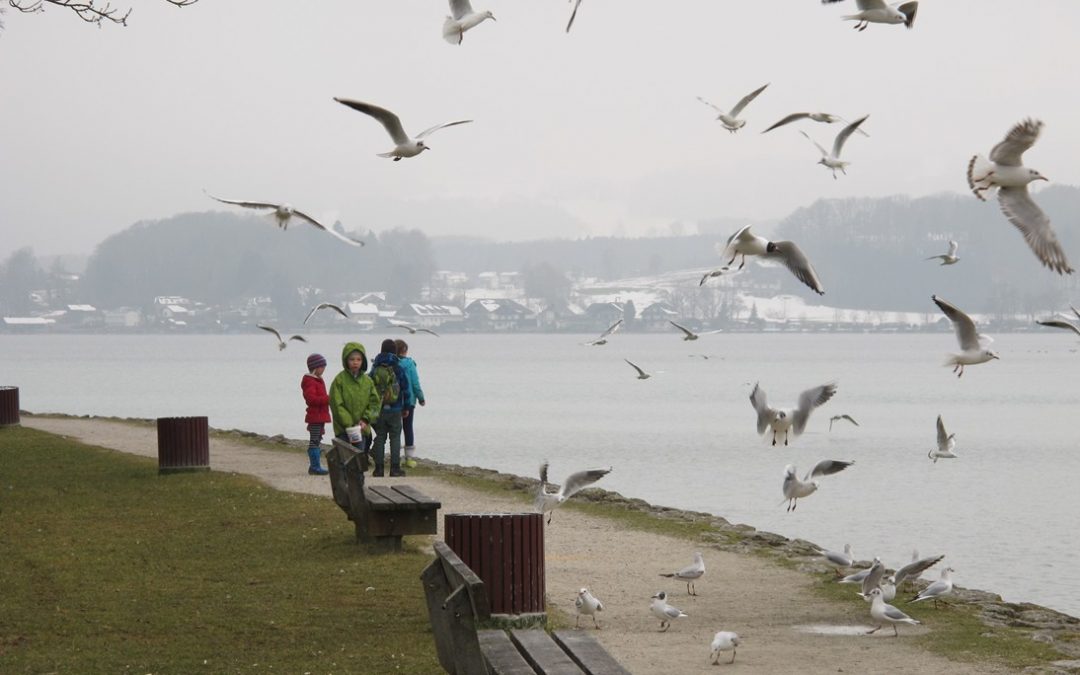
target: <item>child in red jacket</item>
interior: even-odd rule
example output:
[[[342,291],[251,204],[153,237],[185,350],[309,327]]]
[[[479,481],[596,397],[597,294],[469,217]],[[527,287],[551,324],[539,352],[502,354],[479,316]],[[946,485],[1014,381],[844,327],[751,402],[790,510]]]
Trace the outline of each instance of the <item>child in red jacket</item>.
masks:
[[[328,471],[320,467],[320,444],[324,434],[325,424],[331,421],[329,406],[329,399],[325,385],[321,377],[327,364],[326,358],[319,354],[311,354],[307,359],[307,367],[309,372],[302,377],[301,387],[307,408],[305,420],[310,438],[308,451],[309,461],[308,474],[313,475],[326,475]]]

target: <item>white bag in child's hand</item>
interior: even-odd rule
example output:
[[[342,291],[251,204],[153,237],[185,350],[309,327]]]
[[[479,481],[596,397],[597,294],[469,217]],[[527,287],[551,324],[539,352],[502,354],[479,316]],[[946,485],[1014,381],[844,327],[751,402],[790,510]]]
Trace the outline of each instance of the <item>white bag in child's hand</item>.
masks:
[[[358,425],[358,426],[347,427],[345,431],[348,438],[351,443],[358,444],[362,442],[362,427]]]

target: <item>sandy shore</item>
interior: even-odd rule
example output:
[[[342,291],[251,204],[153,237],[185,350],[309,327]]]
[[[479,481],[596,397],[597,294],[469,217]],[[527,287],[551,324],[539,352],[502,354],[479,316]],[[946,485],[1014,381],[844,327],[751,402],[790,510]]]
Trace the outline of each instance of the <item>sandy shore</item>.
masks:
[[[897,640],[890,629],[868,636],[857,630],[871,628],[869,613],[822,601],[811,590],[810,576],[775,565],[754,556],[731,553],[669,537],[623,529],[615,530],[609,521],[567,510],[557,511],[546,533],[547,592],[551,604],[573,615],[573,600],[579,587],[588,586],[605,605],[597,638],[634,673],[710,673],[731,670],[767,673],[1000,673],[1012,671],[996,666],[953,662],[918,648],[907,637],[929,629],[904,625]],[[331,496],[327,479],[305,475],[305,458],[296,454],[261,450],[250,445],[211,438],[210,447],[212,469],[254,475],[276,489]],[[94,419],[24,417],[21,424],[118,451],[157,458],[157,444],[155,428]],[[409,477],[408,483],[443,502],[443,512],[522,511],[522,502],[471,490],[436,478]],[[745,639],[733,667],[726,664],[729,654],[722,658],[722,671],[708,662],[709,644],[716,630],[735,630]],[[670,602],[690,615],[663,634],[648,610],[649,597],[658,590],[667,590]],[[688,598],[684,584],[657,576],[690,563],[695,550],[703,551],[708,572],[696,585],[699,596]],[[801,631],[798,626],[820,624],[851,628],[854,634],[826,635]],[[369,479],[376,483],[392,479]]]

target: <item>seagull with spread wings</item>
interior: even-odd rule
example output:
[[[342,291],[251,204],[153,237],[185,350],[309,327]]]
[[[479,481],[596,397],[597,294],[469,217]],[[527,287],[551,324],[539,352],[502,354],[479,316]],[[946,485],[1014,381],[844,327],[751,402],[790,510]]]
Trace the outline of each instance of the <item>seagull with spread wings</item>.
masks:
[[[623,319],[619,319],[605,330],[599,337],[583,344],[590,346],[601,346],[606,345],[608,341],[607,338],[619,330],[624,321]]]
[[[846,126],[836,136],[831,152],[827,151],[802,130],[799,132],[815,145],[822,155],[818,163],[824,165],[832,171],[833,178],[837,179],[836,170],[840,171],[846,175],[846,167],[851,163],[840,159],[841,152],[847,140],[869,116],[866,115]]]
[[[917,555],[913,555],[913,560],[882,581],[880,587],[883,592],[883,600],[888,601],[895,599],[896,589],[909,579],[913,581],[918,578],[923,572],[944,559],[944,555],[933,556],[919,559]]]
[[[403,321],[398,320],[388,319],[389,324],[394,327],[405,329],[411,334],[415,335],[416,333],[421,332],[430,334],[436,337],[440,337],[438,333],[431,329],[413,326],[413,325]]]
[[[279,203],[226,199],[217,197],[209,193],[205,193],[211,198],[222,203],[260,210],[270,210],[270,215],[276,220],[279,227],[286,231],[293,216],[298,218],[350,245],[361,247],[365,245],[363,241],[353,239],[342,234],[331,228],[328,228],[314,218],[286,203]]]
[[[579,491],[596,482],[611,472],[613,467],[597,468],[576,472],[570,475],[557,490],[548,489],[554,487],[548,483],[548,473],[549,463],[545,461],[540,468],[540,485],[535,501],[535,510],[541,514],[548,513],[547,523],[550,523],[553,510]]]
[[[959,457],[953,452],[956,446],[955,433],[949,435],[946,431],[942,416],[938,415],[936,424],[937,434],[937,448],[929,451],[928,456],[935,464],[939,458],[955,458]]]
[[[730,257],[729,262],[723,267],[706,273],[699,282],[700,287],[710,278],[720,276],[730,271],[730,267],[738,256],[742,257],[738,270],[742,269],[746,261],[746,256],[759,256],[764,260],[782,263],[801,282],[820,295],[824,295],[824,290],[816,271],[803,251],[793,241],[770,241],[751,232],[751,226],[747,225],[739,230],[730,237],[721,251],[722,258]]]
[[[857,0],[856,5],[860,12],[842,17],[842,19],[857,21],[854,28],[861,32],[871,23],[890,24],[894,25],[903,24],[909,29],[913,27],[919,4],[917,0],[896,3],[889,5],[883,0]],[[842,0],[822,0],[822,4],[829,4],[841,1]]]
[[[378,154],[379,157],[393,158],[395,162],[405,158],[415,157],[431,147],[425,144],[424,138],[439,130],[448,127],[472,122],[472,120],[462,120],[443,123],[426,129],[413,138],[405,132],[399,118],[395,113],[375,105],[355,100],[335,97],[334,100],[350,108],[370,116],[381,123],[395,144],[395,148],[385,153]]]
[[[714,109],[718,114],[717,118],[729,132],[733,133],[744,127],[747,121],[737,118],[743,109],[770,85],[767,83],[742,98],[730,111],[726,111],[700,97],[697,97],[700,102]]]
[[[1036,321],[1037,324],[1049,327],[1053,327],[1072,331],[1078,335],[1080,335],[1080,324],[1075,324],[1065,320],[1059,319],[1051,319],[1043,321]],[[1070,305],[1070,308],[1076,316],[1079,321],[1080,319],[1080,311]]]
[[[643,369],[627,359],[624,358],[624,361],[632,367],[637,373],[637,379],[641,380],[645,380],[651,378],[651,374],[643,370]]]
[[[819,112],[800,112],[789,114],[760,133],[763,134],[790,123],[804,119],[809,119],[816,122],[832,124],[832,123],[843,122],[846,126],[849,122],[839,116],[827,113]],[[869,137],[868,133],[860,128],[856,130],[863,135]]]
[[[948,253],[929,257],[925,260],[934,260],[941,259],[941,266],[956,264],[960,259],[956,254],[958,250],[958,243],[952,239],[949,243]]]
[[[304,320],[303,324],[306,325],[315,313],[323,309],[331,309],[348,320],[349,316],[345,310],[339,306],[332,303],[324,302],[318,304],[311,310]]]
[[[962,350],[961,354],[951,354],[944,365],[954,365],[953,372],[957,373],[958,377],[962,377],[965,365],[972,365],[984,363],[991,360],[1000,358],[997,353],[983,346],[982,340],[989,340],[977,332],[974,322],[968,315],[950,303],[932,294],[932,299],[952,323],[959,343]]]
[[[855,461],[823,460],[818,463],[801,480],[797,478],[797,468],[793,465],[786,465],[784,474],[783,488],[784,501],[788,502],[787,512],[796,510],[798,499],[805,498],[816,492],[819,486],[818,478],[840,472],[854,464]]]
[[[768,429],[772,428],[772,446],[777,445],[777,436],[783,434],[784,446],[788,445],[789,437],[792,433],[797,436],[803,433],[812,410],[824,404],[836,394],[837,383],[825,384],[802,392],[799,397],[798,406],[794,409],[774,409],[768,405],[766,392],[756,383],[750,395],[750,400],[757,414],[757,432],[763,436]]]
[[[969,187],[980,200],[987,201],[982,193],[997,188],[999,205],[1006,217],[1022,234],[1026,242],[1043,265],[1060,274],[1071,274],[1073,270],[1069,263],[1047,216],[1031,197],[1027,185],[1036,180],[1049,181],[1038,171],[1022,166],[1023,153],[1032,147],[1040,135],[1043,124],[1040,120],[1026,119],[1013,127],[1004,139],[992,148],[988,159],[976,154],[969,162],[967,172]]]
[[[287,346],[287,341],[298,341],[307,343],[307,341],[302,335],[292,335],[287,340],[284,340],[278,330],[270,326],[259,324],[255,327],[271,333],[277,338],[279,351],[284,350]]]
[[[448,43],[461,45],[464,33],[488,19],[496,20],[492,12],[488,11],[474,11],[469,0],[449,0],[451,15],[446,18],[443,29],[443,37]]]
[[[849,415],[845,414],[835,415],[830,418],[830,423],[829,428],[831,432],[834,422],[842,420],[846,420],[856,426],[860,426],[858,422],[853,418]]]
[[[720,332],[719,330],[709,331],[705,333],[695,333],[674,321],[669,320],[669,323],[676,328],[684,333],[683,341],[693,341],[699,339],[700,335],[716,333]]]

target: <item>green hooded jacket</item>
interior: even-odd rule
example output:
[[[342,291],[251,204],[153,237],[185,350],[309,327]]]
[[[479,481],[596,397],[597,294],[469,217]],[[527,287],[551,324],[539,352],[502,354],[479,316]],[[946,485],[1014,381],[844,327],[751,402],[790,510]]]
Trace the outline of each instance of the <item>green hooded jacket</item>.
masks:
[[[373,381],[367,373],[368,365],[365,348],[359,342],[350,342],[344,345],[342,353],[342,362],[343,370],[332,381],[329,392],[330,406],[333,422],[334,436],[342,436],[345,432],[345,428],[357,425],[361,420],[370,425],[378,418],[381,408],[381,401],[375,389]],[[359,351],[364,357],[358,374],[354,377],[349,371],[347,365],[347,356],[354,351]]]

